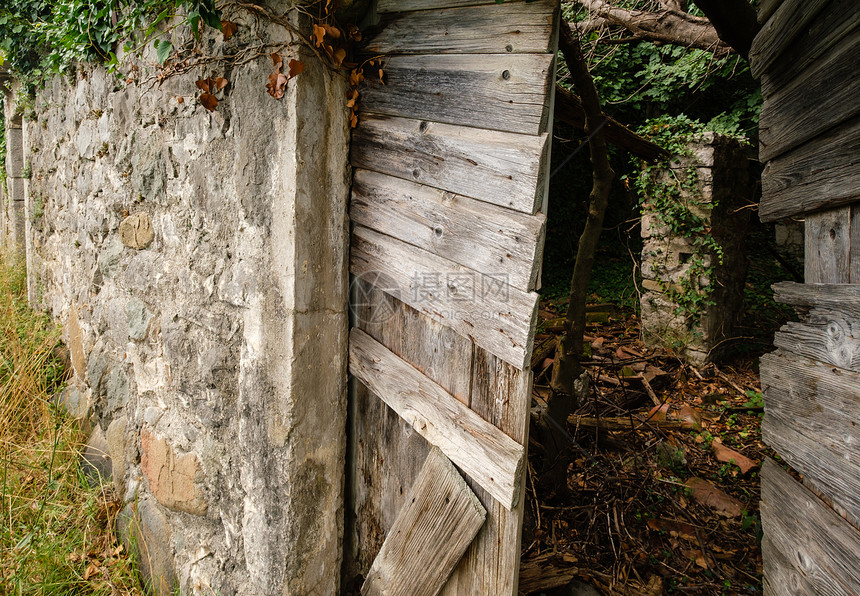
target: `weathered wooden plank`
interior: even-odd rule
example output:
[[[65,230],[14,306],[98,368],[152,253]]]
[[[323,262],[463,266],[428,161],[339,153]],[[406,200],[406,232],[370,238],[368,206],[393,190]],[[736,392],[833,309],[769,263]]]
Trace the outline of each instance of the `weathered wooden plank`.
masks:
[[[816,307],[822,307],[832,310],[842,310],[845,316],[860,318],[860,286],[843,284],[809,283],[802,284],[793,282],[780,282],[772,285],[775,295],[775,301],[795,306],[811,308]]]
[[[508,280],[511,285],[526,292],[535,286],[543,242],[545,219],[544,215],[529,215],[494,206],[448,192],[367,170],[357,170],[354,175],[350,215],[354,223],[373,229],[453,261],[477,272],[489,273]]]
[[[822,212],[807,215],[805,219],[805,282],[810,283],[822,283],[837,284],[850,282],[850,231],[851,209],[849,205]]]
[[[350,379],[350,414],[347,521],[346,578],[365,575],[405,502],[408,492],[431,447],[408,423],[356,379]],[[354,279],[352,285],[351,306],[353,325],[358,326],[442,387],[464,404],[468,404],[471,390],[472,342],[360,279]]]
[[[350,372],[392,408],[432,445],[436,446],[486,491],[507,508],[515,507],[520,495],[524,447],[482,418],[382,345],[360,330],[354,329],[350,336]]]
[[[792,564],[782,549],[789,546],[771,540],[769,535],[765,535],[761,543],[763,566],[763,573],[765,581],[764,595],[773,596],[803,596],[815,594],[813,587],[806,579]]]
[[[855,100],[860,92],[860,69],[855,67],[860,60],[860,29],[855,29],[824,56],[807,69],[790,84],[765,96],[760,118],[760,161],[767,161],[803,143],[860,113],[860,102]]]
[[[860,204],[855,203],[851,205],[851,218],[849,234],[850,238],[849,275],[849,283],[854,284],[860,284]],[[860,184],[859,180],[856,184]]]
[[[497,0],[378,0],[377,5],[377,12],[381,14],[391,12],[425,10],[469,6],[495,4]]]
[[[520,544],[524,499],[520,498],[518,506],[509,512],[467,478],[488,512],[488,519],[441,593],[444,596],[484,596],[490,594],[502,596],[516,596],[519,577]],[[532,379],[529,371],[518,370],[480,348],[475,350],[473,369],[472,409],[521,444],[528,445],[528,415],[530,403]]]
[[[860,199],[860,118],[856,117],[844,125],[837,127],[790,151],[779,156],[767,163],[762,174],[762,196],[759,208],[760,219],[765,223],[826,208],[835,208]]]
[[[355,227],[352,238],[351,271],[356,276],[383,275],[386,280],[383,289],[433,319],[470,338],[478,345],[521,369],[526,367],[531,353],[537,309],[538,294],[524,292],[488,275],[476,273],[451,261],[365,228]]]
[[[857,321],[835,317],[826,322],[808,323],[789,322],[775,334],[774,345],[806,357],[856,372],[860,371],[860,339]]]
[[[758,22],[763,25],[773,14],[777,10],[784,0],[761,0],[758,5],[757,16]]]
[[[486,511],[452,464],[438,448],[433,448],[428,456],[400,514],[394,524],[370,570],[361,590],[362,596],[436,596],[486,519]]]
[[[548,162],[549,135],[533,136],[489,131],[409,119],[379,116],[362,116],[360,124],[353,134],[351,149],[351,162],[354,167],[372,170],[531,214],[538,210],[542,197],[543,165]]]
[[[416,118],[445,123],[534,135],[538,135],[546,131],[548,112],[548,95],[554,57],[550,54],[492,54],[438,55],[394,56],[386,59],[384,64],[385,84],[374,83],[368,79],[361,95],[362,111],[395,116]]]
[[[762,76],[762,92],[765,97],[772,95],[776,90],[788,86],[808,68],[848,34],[860,27],[860,19],[856,16],[857,0],[830,0],[828,4],[804,27],[779,58],[768,69]]]
[[[860,550],[860,533],[836,514],[771,460],[766,458],[762,472],[762,496],[761,511],[764,532],[770,541],[783,546],[787,558],[813,589],[808,594],[845,595],[860,595],[860,567],[857,563],[857,554]]]
[[[749,55],[750,67],[753,76],[758,78],[789,45],[826,4],[828,0],[784,0],[763,26],[752,43]]]
[[[462,53],[470,54],[549,53],[555,14],[558,8],[558,2],[553,0],[539,0],[535,2],[506,2],[499,5],[470,7],[402,13],[383,19],[381,31],[372,38],[362,50],[373,55],[413,54],[439,54]]]

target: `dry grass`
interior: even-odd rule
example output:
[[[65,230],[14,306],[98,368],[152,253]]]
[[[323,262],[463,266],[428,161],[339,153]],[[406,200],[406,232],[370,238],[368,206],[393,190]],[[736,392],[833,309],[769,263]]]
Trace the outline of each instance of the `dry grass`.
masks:
[[[22,263],[3,255],[0,259],[0,594],[42,595],[101,594],[113,596],[143,593],[132,562],[118,542],[113,532],[115,517],[121,504],[110,487],[89,485],[80,468],[80,453],[86,438],[78,422],[66,416],[53,405],[52,398],[63,385],[66,374],[59,351],[60,331],[46,315],[29,310],[26,301],[26,277]]]

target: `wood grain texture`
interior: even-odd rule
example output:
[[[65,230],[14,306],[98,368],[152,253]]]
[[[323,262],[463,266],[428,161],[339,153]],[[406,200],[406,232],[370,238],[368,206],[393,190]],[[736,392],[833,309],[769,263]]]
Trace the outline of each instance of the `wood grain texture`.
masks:
[[[436,596],[486,519],[486,511],[452,464],[439,449],[433,448],[408,496],[406,506],[402,509],[371,568],[361,590],[362,596]]]
[[[784,0],[765,23],[754,40],[749,54],[750,68],[754,77],[758,78],[780,55],[826,4],[828,0]]]
[[[765,535],[761,543],[764,581],[764,595],[769,596],[803,596],[815,593],[813,587],[805,578],[792,564],[783,550],[790,551],[790,545],[779,544],[770,539],[769,535]]]
[[[437,447],[480,486],[508,509],[515,507],[520,496],[524,454],[524,447],[492,425],[386,348],[358,329],[354,329],[350,336],[350,372],[394,410],[433,446]]]
[[[860,317],[860,286],[840,284],[807,283],[803,284],[792,282],[780,282],[772,285],[775,295],[775,300],[785,304],[810,308],[815,307],[822,307],[832,309],[841,309],[849,317]]]
[[[346,578],[365,575],[406,500],[407,495],[431,447],[408,423],[357,380],[350,379],[348,486],[347,519]],[[468,405],[471,391],[472,342],[411,308],[371,285],[357,279],[352,282],[351,302],[352,322],[412,365],[463,403]]]
[[[554,18],[559,3],[552,0],[540,0],[536,2],[507,2],[490,6],[475,6],[401,13],[383,19],[381,31],[368,42],[362,51],[371,55],[464,53],[468,54],[549,53]]]
[[[835,316],[829,320],[813,323],[787,322],[774,337],[774,346],[793,351],[797,354],[855,372],[860,372],[860,322]]]
[[[509,512],[467,478],[488,512],[488,519],[441,593],[445,596],[483,596],[490,594],[513,596],[518,593],[520,546],[524,499],[520,498],[518,506]],[[473,362],[472,409],[521,444],[528,445],[528,421],[532,381],[530,371],[518,370],[484,350],[476,349]]]
[[[758,5],[757,14],[757,19],[760,24],[764,24],[773,14],[777,10],[784,0],[761,0]]]
[[[760,161],[767,161],[805,142],[860,113],[860,103],[856,99],[860,90],[860,69],[856,68],[860,58],[860,29],[855,29],[787,86],[765,95],[760,118]]]
[[[393,117],[363,116],[358,127],[354,132],[351,147],[351,162],[354,167],[368,169],[531,214],[537,211],[542,200],[543,166],[548,163],[549,135],[535,137]]]
[[[391,12],[425,10],[469,6],[496,4],[495,0],[379,0],[377,3],[377,10],[380,14]]]
[[[854,284],[860,284],[860,204],[854,202],[851,206],[851,218],[849,234],[851,246],[849,260],[849,283]]]
[[[781,545],[787,559],[813,590],[803,594],[860,595],[860,567],[857,563],[857,554],[860,550],[860,532],[851,526],[770,459],[765,459],[762,472],[762,496],[761,511],[764,533],[772,543]],[[776,591],[779,595],[797,593],[790,591]]]
[[[453,261],[477,272],[493,273],[506,277],[511,285],[525,291],[533,290],[537,277],[544,236],[545,218],[542,214],[529,215],[501,208],[448,192],[367,170],[357,170],[354,175],[350,213],[351,221],[393,237]]]
[[[836,208],[860,199],[860,116],[855,118],[768,162],[762,174],[762,196],[759,208],[760,218],[764,223],[796,215],[801,215],[826,208]]]
[[[469,338],[481,347],[519,368],[525,368],[530,359],[536,322],[538,295],[532,292],[527,293],[505,284],[505,280],[474,272],[451,261],[365,228],[356,227],[352,234],[351,271],[354,275],[363,277],[382,275],[385,280],[383,289],[427,316]]]
[[[385,85],[367,80],[361,92],[361,104],[362,112],[423,119],[438,122],[533,135],[538,135],[546,131],[549,89],[553,56],[549,54],[494,54],[393,56],[384,61]]]
[[[764,96],[770,96],[776,91],[789,85],[830,50],[847,35],[860,27],[860,19],[857,14],[857,4],[855,0],[830,0],[824,8],[803,28],[780,56],[762,75],[762,92]]]
[[[860,375],[802,357],[787,351],[780,351],[763,357],[761,361],[762,388],[765,399],[765,418],[762,426],[767,442],[777,449],[782,457],[801,473],[847,515],[849,520],[860,528],[860,463],[855,456],[860,439],[860,430],[856,425],[860,411]]]
[[[807,283],[822,283],[837,284],[850,282],[851,224],[851,206],[844,206],[826,211],[807,215],[804,228],[805,246],[804,278]]]

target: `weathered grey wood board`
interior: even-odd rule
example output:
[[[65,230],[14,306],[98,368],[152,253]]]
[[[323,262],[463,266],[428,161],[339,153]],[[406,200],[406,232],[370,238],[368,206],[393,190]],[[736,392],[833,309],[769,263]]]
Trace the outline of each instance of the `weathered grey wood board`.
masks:
[[[857,14],[857,4],[855,0],[830,0],[824,8],[804,27],[800,31],[796,37],[762,75],[762,92],[764,96],[769,96],[775,91],[786,86],[802,76],[805,70],[822,57],[847,35],[860,27],[860,18]]]
[[[532,214],[539,209],[542,198],[543,178],[549,147],[548,134],[537,136],[515,134],[435,123],[424,120],[367,115],[363,116],[353,136],[351,148],[351,163],[355,167],[368,169],[466,196],[497,205]]]
[[[771,460],[767,459],[763,464],[761,513],[764,532],[771,544],[780,545],[785,558],[802,578],[801,586],[808,586],[813,590],[806,594],[860,595],[860,567],[857,563],[860,550],[860,533],[823,503]],[[770,573],[767,578],[772,593],[780,595],[798,593],[794,586],[774,585],[773,581],[779,581],[780,575]],[[785,575],[791,576],[794,572],[788,571]]]
[[[362,596],[436,596],[486,519],[486,511],[452,464],[438,448],[433,448],[428,456],[406,500],[406,505],[399,514],[368,574],[361,591]]]
[[[763,564],[763,593],[767,596],[802,596],[816,593],[812,586],[799,571],[795,569],[784,550],[790,550],[790,545],[777,544],[766,535],[762,539],[761,545]]]
[[[383,18],[381,31],[370,40],[362,51],[371,55],[412,54],[438,54],[461,53],[469,54],[546,53],[551,51],[550,47],[555,13],[558,9],[558,2],[551,0],[540,0],[536,2],[509,2],[487,6],[476,6],[402,13]]]
[[[435,9],[481,5],[496,4],[496,0],[379,0],[377,4],[377,12],[382,13]]]
[[[361,330],[353,329],[350,336],[350,372],[394,410],[432,445],[438,448],[481,487],[508,509],[516,506],[522,490],[523,464],[525,448],[461,403],[442,388]]]
[[[856,29],[841,40],[835,47],[786,86],[765,95],[760,118],[760,160],[767,161],[807,141],[836,125],[848,120],[860,112],[860,103],[856,100],[860,92],[860,70],[856,67],[860,59],[860,29]]]
[[[782,53],[827,3],[828,0],[784,0],[766,22],[754,40],[749,55],[750,66],[753,76],[758,78]]]
[[[517,367],[525,368],[530,359],[536,322],[538,295],[533,292],[524,292],[507,284],[504,279],[494,278],[488,274],[478,274],[449,260],[365,228],[357,227],[353,230],[350,263],[351,274],[358,276],[384,275],[386,291],[434,320],[453,329],[485,349]]]
[[[768,162],[762,175],[762,196],[759,208],[759,215],[762,221],[768,222],[796,215],[801,215],[825,208],[839,207],[860,199],[860,116],[855,118]]]
[[[554,57],[549,54],[481,54],[453,55],[392,56],[384,61],[384,85],[367,79],[361,93],[362,111],[519,133],[538,135],[546,130],[551,73]]]
[[[850,283],[851,225],[851,206],[843,206],[832,210],[806,215],[804,228],[805,240],[805,281],[809,283],[827,283],[831,284]]]
[[[545,218],[542,214],[530,215],[501,208],[448,192],[367,170],[357,170],[354,175],[349,218],[355,223],[383,233],[453,261],[477,272],[494,272],[514,287],[527,291],[535,287],[543,243]]]

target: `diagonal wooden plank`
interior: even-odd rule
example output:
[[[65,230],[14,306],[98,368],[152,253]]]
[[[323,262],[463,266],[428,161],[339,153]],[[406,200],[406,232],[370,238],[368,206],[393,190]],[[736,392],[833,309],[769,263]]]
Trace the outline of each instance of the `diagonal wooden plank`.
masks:
[[[377,5],[377,12],[384,13],[403,11],[410,11],[447,8],[466,6],[497,4],[497,0],[378,0]]]
[[[358,128],[354,131],[351,146],[351,162],[354,167],[372,170],[531,214],[535,213],[541,205],[544,182],[543,173],[550,145],[548,135],[535,136],[483,130],[405,118],[363,115]]]
[[[526,134],[538,135],[546,131],[551,71],[555,56],[548,54],[493,54],[394,56],[384,61],[385,84],[368,79],[361,93],[362,111],[388,115],[423,119],[432,121]]]
[[[436,596],[486,519],[486,511],[448,459],[435,447],[429,454],[415,483],[411,489],[407,502],[394,524],[370,570],[361,590],[361,596]]]
[[[542,214],[530,215],[490,205],[451,193],[367,170],[357,170],[354,176],[349,218],[355,223],[378,231],[448,259],[478,272],[505,274],[511,285],[525,291],[533,289],[536,282],[543,243],[545,218]]]
[[[443,324],[520,369],[524,369],[530,360],[537,309],[538,295],[533,292],[525,292],[507,284],[504,278],[485,274],[478,274],[451,261],[363,227],[357,227],[353,230],[350,269],[355,276],[380,278],[383,290],[435,320]]]
[[[764,25],[754,39],[749,54],[750,69],[754,77],[758,78],[791,43],[827,3],[829,0],[784,0],[768,21]]]
[[[510,2],[489,6],[479,6],[400,13],[383,19],[382,30],[369,41],[362,51],[374,55],[412,54],[487,53],[546,53],[551,51],[550,46],[554,15],[558,8],[558,2],[554,0],[539,0],[535,2]]]
[[[361,330],[353,329],[350,335],[350,372],[394,410],[431,444],[438,447],[467,474],[508,509],[517,506],[522,486],[524,447],[482,418],[410,365]]]

